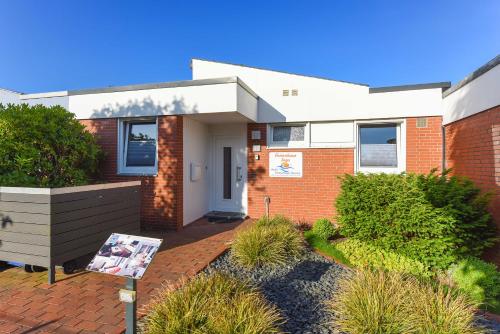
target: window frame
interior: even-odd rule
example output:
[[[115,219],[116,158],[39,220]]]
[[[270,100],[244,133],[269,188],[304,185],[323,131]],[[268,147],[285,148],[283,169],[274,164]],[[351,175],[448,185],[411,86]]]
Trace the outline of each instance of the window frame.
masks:
[[[118,168],[117,173],[120,175],[156,176],[158,172],[158,117],[149,117],[147,118],[124,118],[118,120],[118,153]],[[128,145],[128,136],[131,124],[140,124],[143,123],[155,123],[156,134],[155,165],[153,166],[127,166],[126,161]]]
[[[267,142],[269,148],[305,148],[309,147],[310,141],[310,122],[295,122],[293,123],[274,123],[268,125],[267,134]],[[293,127],[302,126],[304,127],[304,140],[300,141],[273,141],[273,132],[275,127]]]
[[[356,121],[355,126],[356,131],[355,136],[356,143],[355,148],[355,164],[356,172],[367,173],[401,173],[406,171],[406,119],[388,119],[386,120],[378,120]],[[397,167],[364,167],[360,165],[361,144],[360,135],[360,128],[364,125],[396,125],[397,161]]]

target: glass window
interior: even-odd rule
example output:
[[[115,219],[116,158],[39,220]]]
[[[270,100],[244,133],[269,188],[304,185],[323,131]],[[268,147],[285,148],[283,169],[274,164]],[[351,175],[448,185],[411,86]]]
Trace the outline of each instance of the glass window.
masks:
[[[273,142],[299,142],[304,141],[305,137],[305,126],[301,125],[295,126],[274,126],[272,129],[272,138]]]
[[[397,138],[397,124],[383,124],[371,125],[361,125],[359,128],[360,154],[360,167],[398,167]]]
[[[143,166],[148,167],[155,166],[156,160],[156,123],[128,123],[128,140],[126,156],[126,166],[137,167]]]

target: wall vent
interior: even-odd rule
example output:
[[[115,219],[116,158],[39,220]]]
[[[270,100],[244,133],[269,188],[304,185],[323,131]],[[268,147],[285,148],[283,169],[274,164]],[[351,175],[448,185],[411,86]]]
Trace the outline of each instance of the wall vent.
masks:
[[[426,117],[420,117],[422,118],[417,118],[416,125],[417,128],[427,128],[428,124],[427,119]]]
[[[283,96],[289,96],[289,90],[283,90],[282,93]]]
[[[292,94],[290,95],[294,96],[298,96],[298,89],[293,89],[292,92]]]

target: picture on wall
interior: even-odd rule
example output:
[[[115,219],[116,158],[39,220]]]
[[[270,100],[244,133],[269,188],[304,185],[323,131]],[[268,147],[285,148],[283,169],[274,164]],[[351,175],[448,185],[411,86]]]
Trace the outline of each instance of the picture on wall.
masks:
[[[163,240],[159,239],[113,233],[99,250],[86,269],[91,271],[132,278],[137,279],[141,279],[150,263],[157,252]]]

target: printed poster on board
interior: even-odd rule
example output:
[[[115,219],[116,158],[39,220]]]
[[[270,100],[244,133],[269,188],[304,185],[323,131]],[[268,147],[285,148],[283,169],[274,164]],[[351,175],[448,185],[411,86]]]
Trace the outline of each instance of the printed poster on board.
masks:
[[[150,263],[157,252],[162,242],[162,239],[149,238],[145,237],[121,234],[113,233],[99,250],[85,270],[120,276],[129,277],[135,279],[141,279]]]
[[[269,177],[302,177],[302,152],[271,152],[269,155]]]

